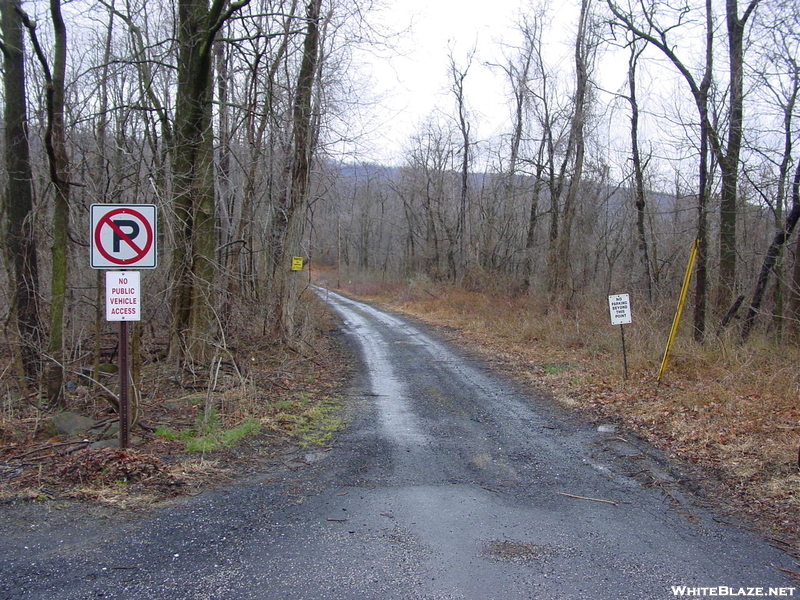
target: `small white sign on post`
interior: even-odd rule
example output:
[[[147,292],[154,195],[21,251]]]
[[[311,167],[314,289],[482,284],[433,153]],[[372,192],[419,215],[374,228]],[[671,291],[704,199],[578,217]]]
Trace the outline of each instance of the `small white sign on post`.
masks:
[[[611,321],[611,325],[617,325],[632,324],[632,318],[629,294],[617,294],[609,296],[609,305]]]
[[[140,273],[136,271],[106,271],[106,321],[139,321],[141,317],[140,292]]]
[[[612,325],[619,325],[621,337],[623,356],[623,368],[624,380],[628,379],[627,355],[625,342],[624,325],[632,323],[632,318],[629,294],[616,294],[608,296],[611,321]]]

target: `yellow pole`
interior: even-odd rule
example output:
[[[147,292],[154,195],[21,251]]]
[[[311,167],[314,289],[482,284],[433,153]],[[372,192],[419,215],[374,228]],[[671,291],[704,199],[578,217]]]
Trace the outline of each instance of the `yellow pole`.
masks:
[[[673,321],[672,326],[657,379],[660,381],[665,373],[672,345],[676,336],[686,298],[688,293],[689,288],[698,247],[698,240],[694,240],[692,245],[680,295],[676,312]]]

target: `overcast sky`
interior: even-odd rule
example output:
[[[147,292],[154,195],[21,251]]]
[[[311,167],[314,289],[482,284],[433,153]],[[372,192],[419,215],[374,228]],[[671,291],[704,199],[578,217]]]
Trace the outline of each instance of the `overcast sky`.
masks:
[[[509,89],[502,72],[490,64],[503,62],[503,46],[519,46],[516,25],[522,12],[529,12],[540,0],[404,0],[400,2],[387,0],[387,6],[370,18],[380,26],[401,34],[391,43],[395,50],[391,53],[358,53],[361,70],[372,79],[369,93],[381,99],[370,115],[363,115],[361,122],[371,122],[371,146],[359,150],[357,160],[400,163],[409,137],[417,131],[420,123],[437,110],[455,116],[455,100],[449,88],[448,57],[451,51],[458,65],[465,66],[470,52],[474,47],[475,53],[465,84],[466,97],[473,137],[478,143],[510,132]],[[567,0],[550,9],[551,28],[546,37],[548,58],[552,67],[563,61],[564,73],[572,70],[572,56],[578,9],[578,0]],[[610,81],[610,87],[618,86],[620,81]]]
[[[449,91],[448,56],[451,51],[458,65],[466,65],[467,57],[473,46],[476,51],[465,85],[468,106],[471,112],[476,138],[486,138],[501,129],[508,119],[508,107],[505,100],[506,90],[501,76],[484,63],[499,60],[501,42],[514,43],[513,25],[525,0],[405,0],[392,3],[377,16],[383,26],[401,32],[394,57],[359,55],[359,59],[365,63],[362,68],[370,73],[373,80],[372,92],[380,98],[380,107],[375,107],[375,143],[368,153],[376,160],[397,161],[407,140],[419,123],[437,109],[454,114],[454,99]]]

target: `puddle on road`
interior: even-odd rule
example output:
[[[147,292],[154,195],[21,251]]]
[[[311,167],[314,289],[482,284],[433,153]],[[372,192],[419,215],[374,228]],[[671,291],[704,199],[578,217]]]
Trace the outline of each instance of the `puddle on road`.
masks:
[[[530,543],[508,540],[502,541],[491,541],[484,544],[481,554],[482,557],[497,561],[510,562],[529,562],[543,558],[552,552],[550,548]]]

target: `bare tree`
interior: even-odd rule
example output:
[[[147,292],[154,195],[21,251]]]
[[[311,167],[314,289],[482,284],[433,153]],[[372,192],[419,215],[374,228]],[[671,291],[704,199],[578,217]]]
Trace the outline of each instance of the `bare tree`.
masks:
[[[767,251],[757,280],[755,290],[745,320],[742,330],[742,339],[746,340],[749,336],[760,308],[767,285],[769,275],[775,264],[782,248],[791,235],[800,217],[800,163],[798,163],[792,186],[792,207],[786,218],[786,223],[776,234]]]
[[[412,138],[407,168],[403,170],[404,181],[403,188],[407,190],[405,200],[409,227],[416,226],[417,230],[416,237],[423,240],[423,271],[433,279],[444,279],[453,275],[458,244],[457,232],[460,215],[460,203],[450,204],[448,197],[457,197],[453,179],[453,158],[458,150],[454,131],[446,124],[430,117],[421,127],[421,131]],[[419,199],[420,210],[415,207],[415,199]]]
[[[674,26],[659,26],[653,13],[645,12],[642,17],[646,23],[642,26],[637,25],[632,11],[624,12],[610,0],[606,1],[618,22],[635,35],[657,48],[667,56],[688,84],[700,118],[699,174],[698,179],[697,205],[698,213],[697,238],[699,242],[696,263],[695,290],[694,339],[701,340],[705,337],[706,324],[708,235],[707,212],[709,189],[708,183],[709,171],[708,163],[709,153],[709,141],[714,147],[719,147],[719,142],[709,116],[709,93],[713,80],[713,35],[714,31],[711,0],[706,0],[704,23],[705,35],[704,54],[705,58],[702,77],[698,82],[695,76],[677,55],[668,37]],[[685,7],[678,11],[677,23],[681,23],[689,8]]]
[[[759,104],[762,117],[771,114],[781,127],[774,132],[782,137],[782,143],[766,143],[772,136],[765,136],[763,128],[745,133],[747,147],[758,162],[745,165],[742,171],[752,190],[759,196],[768,207],[773,216],[775,233],[780,232],[785,225],[784,220],[787,198],[791,189],[791,166],[797,128],[794,117],[800,90],[800,65],[798,61],[800,49],[800,36],[797,32],[797,24],[800,19],[800,11],[795,7],[783,7],[779,4],[769,12],[762,13],[760,24],[763,35],[757,47],[759,60],[750,69],[754,82],[754,94]],[[783,331],[786,287],[783,278],[783,247],[780,247],[774,264],[775,282],[773,297],[773,323],[776,339],[780,341]]]
[[[631,109],[631,155],[633,167],[634,183],[634,193],[637,222],[638,245],[643,280],[647,300],[652,302],[653,294],[653,284],[650,266],[650,261],[647,236],[645,225],[645,213],[646,199],[644,181],[644,167],[641,156],[639,138],[639,106],[637,96],[637,83],[636,70],[639,58],[643,52],[643,48],[637,45],[635,40],[629,43],[630,54],[628,65],[628,80],[629,94],[628,99]]]
[[[519,51],[517,57],[511,59],[503,67],[512,89],[513,101],[513,124],[511,137],[506,194],[515,199],[516,193],[516,180],[522,136],[525,129],[526,108],[530,103],[529,84],[534,61],[534,54],[540,42],[539,33],[541,29],[539,19],[534,17],[530,23],[525,17],[519,27],[524,39],[523,46]],[[532,250],[535,239],[536,222],[538,218],[538,193],[540,177],[536,176],[535,189],[531,198],[523,262],[523,272],[521,290],[524,294],[530,289],[533,269],[533,261]],[[539,148],[545,148],[543,142]],[[536,161],[541,165],[541,161]]]
[[[705,142],[719,164],[722,177],[722,191],[720,203],[720,260],[717,305],[721,310],[728,307],[736,285],[736,249],[737,191],[743,127],[743,70],[745,29],[760,0],[751,0],[740,16],[737,0],[726,0],[726,16],[729,68],[729,97],[727,109],[727,141],[725,142],[718,126],[713,123],[709,109],[709,95],[713,74],[713,10],[710,0],[705,2],[706,57],[703,78],[698,82],[685,62],[679,58],[669,36],[693,11],[688,5],[677,7],[674,25],[660,25],[654,9],[643,9],[638,22],[632,8],[624,10],[611,0],[606,1],[618,23],[662,52],[679,72],[688,84],[700,116],[701,161],[705,160],[703,146]],[[705,329],[705,298],[696,306],[695,319],[696,336],[702,339]],[[699,243],[698,270],[707,256],[702,233],[698,233]],[[704,213],[706,196],[705,181],[699,183],[699,210]],[[705,274],[698,271],[698,291],[705,285]],[[699,230],[705,228],[705,216],[701,213]]]
[[[217,34],[226,21],[251,0],[241,0],[228,5],[227,0],[214,0],[209,8],[208,0],[180,0],[178,7],[178,26],[179,48],[173,157],[174,187],[173,205],[175,245],[172,262],[172,280],[174,284],[172,299],[172,338],[170,350],[176,356],[185,356],[193,361],[206,362],[213,344],[215,318],[213,301],[217,243],[215,201],[213,139],[211,123],[212,69],[213,45]]]
[[[586,147],[586,129],[590,96],[590,75],[593,65],[598,43],[592,20],[592,13],[589,0],[582,0],[574,49],[575,87],[567,147],[562,163],[561,171],[562,177],[566,174],[567,167],[571,162],[571,170],[563,199],[562,214],[562,222],[556,243],[551,249],[549,260],[549,282],[551,292],[556,295],[562,295],[566,290],[569,279],[571,251],[572,230],[583,173]],[[560,197],[563,179],[557,191]]]
[[[44,142],[48,160],[50,177],[55,194],[52,223],[53,239],[51,247],[51,289],[48,361],[45,375],[46,397],[52,405],[63,405],[64,359],[64,321],[68,263],[67,251],[69,224],[70,190],[69,160],[66,145],[66,132],[64,119],[65,103],[65,81],[67,58],[67,30],[62,14],[60,0],[50,0],[50,11],[54,33],[53,66],[52,70],[36,34],[36,25],[23,13],[23,21],[29,31],[33,45],[44,74],[47,122]]]
[[[42,334],[38,302],[39,280],[35,229],[32,211],[32,173],[27,123],[25,62],[23,27],[18,0],[10,0],[0,3],[0,18],[2,22],[2,42],[0,46],[4,59],[3,81],[5,92],[4,118],[5,130],[5,166],[7,174],[6,188],[2,200],[2,211],[5,215],[5,257],[13,292],[12,311],[20,342],[18,348],[23,374],[29,385],[34,385],[38,380],[41,367],[41,350]]]
[[[739,14],[738,0],[726,0],[726,21],[728,38],[729,94],[729,119],[726,149],[718,148],[719,141],[712,136],[713,146],[718,155],[722,179],[722,192],[720,202],[720,277],[718,307],[724,309],[730,306],[736,287],[738,187],[740,157],[743,135],[744,105],[744,49],[745,31],[748,21],[761,0],[749,0],[743,14]]]
[[[524,55],[531,57],[533,72],[528,74],[530,80],[523,89],[529,97],[528,101],[531,105],[531,112],[538,122],[538,141],[534,155],[526,158],[524,162],[532,172],[534,181],[530,196],[530,203],[528,212],[523,273],[523,290],[529,290],[532,284],[534,265],[534,251],[536,228],[538,223],[540,198],[546,185],[551,200],[550,215],[549,240],[551,249],[555,246],[559,232],[559,205],[557,193],[557,175],[555,171],[556,149],[558,145],[560,112],[555,104],[553,77],[546,64],[543,51],[543,44],[545,13],[541,11],[531,17],[523,20],[521,28],[524,38]]]
[[[458,222],[456,235],[458,242],[458,249],[462,268],[466,266],[468,261],[466,243],[469,233],[467,229],[467,201],[469,190],[469,180],[470,158],[471,153],[470,126],[467,113],[464,83],[470,69],[474,52],[474,48],[467,56],[467,64],[462,68],[457,65],[451,49],[449,56],[449,72],[451,79],[451,89],[456,101],[458,127],[462,141],[460,152],[461,156],[460,183],[458,217]],[[455,260],[450,260],[450,277],[455,280],[457,276]]]
[[[315,119],[313,101],[317,81],[320,56],[320,22],[321,0],[309,0],[306,9],[306,31],[293,105],[293,152],[287,193],[281,200],[273,234],[278,249],[275,275],[277,285],[275,295],[277,306],[275,313],[277,331],[289,340],[295,335],[295,313],[300,290],[298,283],[289,269],[291,257],[299,253],[307,215],[309,174],[316,143]]]

